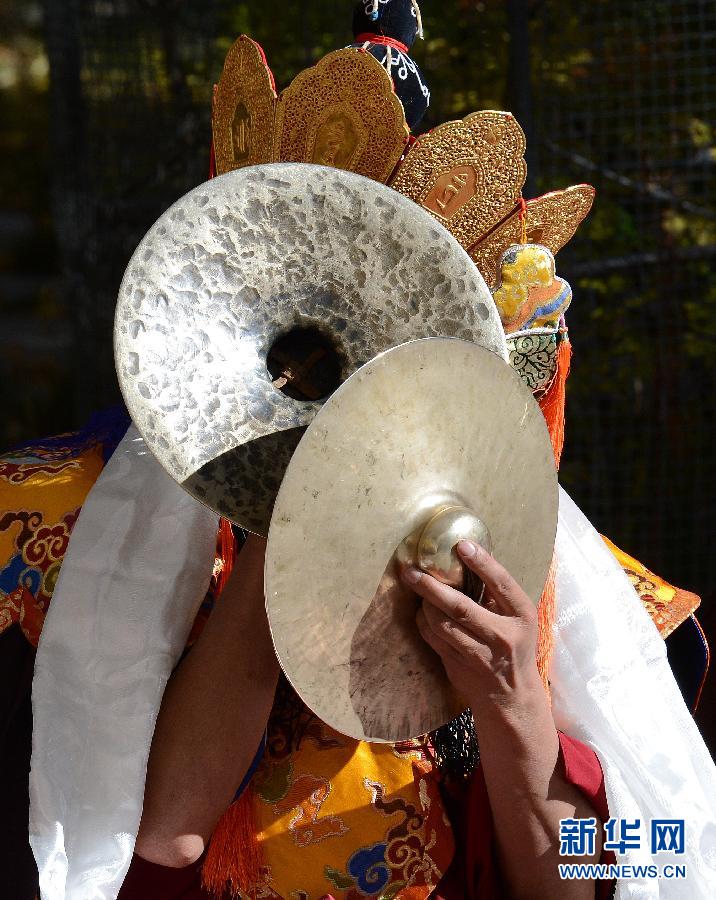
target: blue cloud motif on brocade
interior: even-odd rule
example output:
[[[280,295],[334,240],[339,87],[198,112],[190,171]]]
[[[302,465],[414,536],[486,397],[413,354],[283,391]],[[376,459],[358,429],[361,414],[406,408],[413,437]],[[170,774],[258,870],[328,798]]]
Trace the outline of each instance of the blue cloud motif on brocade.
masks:
[[[8,594],[15,590],[19,585],[23,585],[36,597],[42,581],[41,571],[28,565],[19,553],[12,558],[7,566],[0,571],[0,589],[3,593]]]
[[[390,878],[390,869],[385,859],[387,844],[383,842],[357,850],[348,861],[347,869],[350,875],[356,879],[357,886],[360,891],[368,896],[377,894],[387,885]]]

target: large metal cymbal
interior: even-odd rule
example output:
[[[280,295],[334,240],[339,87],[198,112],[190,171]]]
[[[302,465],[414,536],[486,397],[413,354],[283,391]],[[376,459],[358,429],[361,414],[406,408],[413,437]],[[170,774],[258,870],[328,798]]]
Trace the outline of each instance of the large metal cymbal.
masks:
[[[267,356],[278,337],[298,327],[314,327],[332,341],[338,362],[341,380],[380,351],[420,336],[451,335],[480,343],[506,357],[505,340],[496,308],[479,272],[457,241],[424,210],[388,187],[346,171],[304,164],[269,164],[227,173],[190,191],[162,215],[140,243],[129,264],[119,292],[115,324],[115,354],[120,385],[130,413],[148,445],[168,472],[194,495],[237,523],[266,534],[274,498],[292,451],[322,402],[293,399],[274,386],[267,368]]]
[[[542,412],[516,373],[494,353],[460,340],[437,338],[410,342],[383,353],[353,374],[329,399],[308,428],[291,459],[276,500],[269,536],[265,571],[267,607],[275,648],[285,673],[305,702],[320,718],[348,736],[375,741],[397,741],[430,731],[452,719],[465,705],[449,686],[439,659],[421,639],[414,622],[418,601],[398,580],[394,553],[401,543],[447,505],[472,509],[488,528],[495,557],[504,564],[536,603],[541,594],[552,556],[557,518],[557,478],[552,448]]]

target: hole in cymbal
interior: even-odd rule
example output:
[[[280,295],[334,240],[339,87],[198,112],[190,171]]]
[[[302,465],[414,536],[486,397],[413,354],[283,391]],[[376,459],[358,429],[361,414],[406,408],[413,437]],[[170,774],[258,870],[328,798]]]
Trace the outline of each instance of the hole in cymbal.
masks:
[[[297,327],[278,337],[267,354],[267,368],[274,386],[283,393],[292,399],[313,401],[327,398],[342,382],[342,365],[336,344],[330,337],[315,327]]]

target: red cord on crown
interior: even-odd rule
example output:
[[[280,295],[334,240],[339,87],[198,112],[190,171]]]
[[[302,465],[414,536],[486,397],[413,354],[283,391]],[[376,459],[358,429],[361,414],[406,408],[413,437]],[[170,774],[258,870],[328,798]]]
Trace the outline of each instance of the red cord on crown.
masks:
[[[370,33],[361,33],[354,38],[354,43],[365,43],[367,42],[394,48],[406,55],[410,53],[407,45],[397,40],[387,36]]]
[[[521,237],[520,242],[525,245],[527,241],[527,203],[521,195],[518,202],[519,203],[520,209],[519,216],[521,228]]]

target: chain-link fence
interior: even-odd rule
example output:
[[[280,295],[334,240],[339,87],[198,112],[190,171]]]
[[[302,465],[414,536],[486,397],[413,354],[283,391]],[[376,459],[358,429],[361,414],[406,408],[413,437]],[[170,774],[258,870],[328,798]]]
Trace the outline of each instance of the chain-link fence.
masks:
[[[534,56],[555,59],[561,51],[574,70],[567,80],[557,68],[536,67],[535,96],[540,182],[544,187],[586,180],[598,186],[598,196],[590,222],[560,257],[561,268],[573,282],[576,297],[568,317],[575,347],[574,369],[569,402],[569,446],[562,479],[597,524],[626,549],[678,583],[709,593],[714,588],[709,527],[716,497],[712,428],[715,406],[716,284],[712,268],[716,257],[716,120],[716,5],[705,1],[655,2],[610,0],[576,5],[581,11],[566,15],[562,3],[543,3],[533,45]]]

